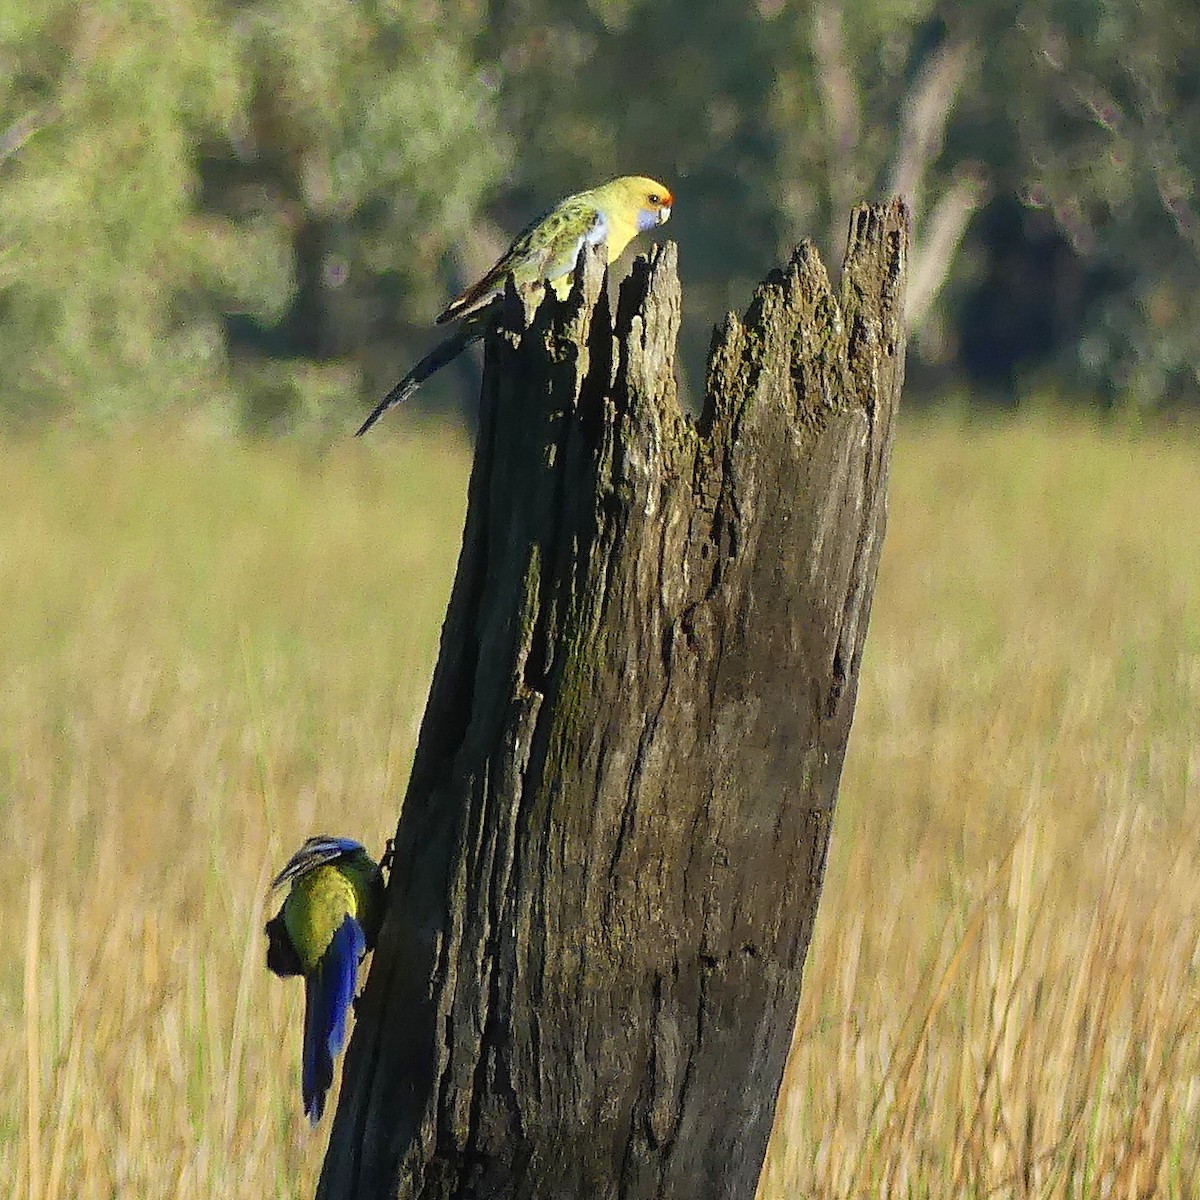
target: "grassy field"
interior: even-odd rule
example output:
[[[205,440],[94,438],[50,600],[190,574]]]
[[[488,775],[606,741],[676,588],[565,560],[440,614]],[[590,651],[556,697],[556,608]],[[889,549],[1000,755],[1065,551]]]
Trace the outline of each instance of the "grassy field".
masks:
[[[1200,445],[1193,436],[1133,438],[1040,419],[992,426],[908,420],[895,456],[891,521],[827,881],[761,1197],[1192,1197],[1200,1167]],[[0,1194],[42,1198],[289,1197],[311,1195],[327,1126],[309,1135],[295,1081],[301,992],[267,976],[260,962],[268,876],[307,832],[338,829],[379,847],[395,825],[458,543],[469,448],[418,434],[326,454],[181,441],[0,443],[0,823],[12,855],[0,881],[0,1125]]]

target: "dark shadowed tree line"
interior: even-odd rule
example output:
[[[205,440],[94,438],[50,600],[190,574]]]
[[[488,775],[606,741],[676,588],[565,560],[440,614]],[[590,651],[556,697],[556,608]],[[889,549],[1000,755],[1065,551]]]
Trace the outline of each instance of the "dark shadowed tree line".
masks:
[[[1035,387],[1085,402],[1149,409],[1198,403],[1200,302],[1192,285],[1200,260],[1200,9],[1190,0],[1115,5],[1093,0],[983,0],[967,7],[933,0],[732,4],[709,0],[288,1],[150,0],[0,1],[0,351],[5,367],[0,409],[11,423],[163,417],[222,428],[346,427],[429,340],[428,321],[448,292],[479,269],[528,217],[562,194],[632,170],[668,178],[681,199],[667,233],[678,241],[685,297],[680,384],[694,398],[713,322],[804,235],[835,257],[850,204],[902,192],[915,212],[908,306],[912,391],[968,390],[982,401],[1016,402]],[[429,390],[433,401],[475,394],[453,375]]]

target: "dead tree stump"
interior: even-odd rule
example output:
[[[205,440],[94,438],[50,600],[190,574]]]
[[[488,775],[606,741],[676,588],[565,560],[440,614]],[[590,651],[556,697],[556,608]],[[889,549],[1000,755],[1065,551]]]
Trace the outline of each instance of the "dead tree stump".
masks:
[[[884,528],[891,431],[903,377],[902,293],[907,219],[899,202],[854,212],[841,290],[834,292],[811,245],[763,282],[743,319],[730,315],[714,337],[703,417],[694,422],[677,405],[672,364],[681,303],[672,245],[655,249],[623,285],[613,321],[597,256],[589,257],[568,301],[548,300],[529,318],[514,296],[486,354],[480,431],[458,570],[397,838],[385,923],[361,1004],[319,1193],[332,1200],[468,1198],[726,1200],[754,1195],[784,1068],[822,876]]]

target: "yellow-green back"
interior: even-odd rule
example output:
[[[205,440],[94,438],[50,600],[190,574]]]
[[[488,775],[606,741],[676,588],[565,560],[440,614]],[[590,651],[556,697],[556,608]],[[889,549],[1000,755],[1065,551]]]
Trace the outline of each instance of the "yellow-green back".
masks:
[[[373,930],[378,920],[378,906],[374,883],[379,868],[363,855],[363,862],[356,857],[319,867],[295,880],[283,906],[284,923],[306,973],[314,969],[327,949],[334,934],[348,915],[356,918],[366,931]]]

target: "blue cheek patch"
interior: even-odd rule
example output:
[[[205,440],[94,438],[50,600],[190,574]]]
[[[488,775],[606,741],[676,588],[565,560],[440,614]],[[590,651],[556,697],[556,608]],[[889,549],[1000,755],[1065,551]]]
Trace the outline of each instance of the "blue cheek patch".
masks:
[[[657,210],[653,210],[641,209],[638,214],[637,225],[639,232],[648,232],[656,228],[659,223],[659,214]]]

